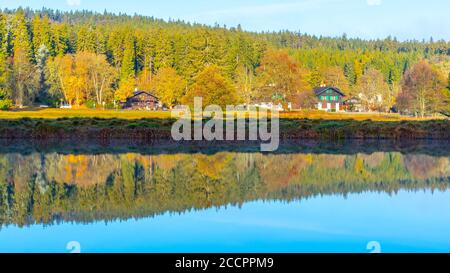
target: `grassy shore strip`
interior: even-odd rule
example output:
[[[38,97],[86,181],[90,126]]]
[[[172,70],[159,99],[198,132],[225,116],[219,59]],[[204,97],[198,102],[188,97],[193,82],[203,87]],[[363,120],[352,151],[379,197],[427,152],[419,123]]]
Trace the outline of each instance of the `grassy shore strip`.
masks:
[[[282,119],[280,122],[280,131],[281,139],[395,139],[399,140],[408,139],[439,139],[446,140],[450,139],[450,121],[448,120],[406,121],[408,120],[390,122],[366,120],[361,121],[351,120],[319,120],[297,119]]]
[[[18,119],[0,119],[0,138],[5,139],[112,139],[149,140],[171,140],[171,126],[175,120],[167,118],[124,119],[110,118],[66,118],[48,119],[22,118]],[[362,120],[362,121],[346,119],[340,120],[280,118],[280,139],[295,139],[435,139],[446,140],[450,139],[450,120],[430,120],[420,121],[410,120],[392,121],[388,122],[382,121]]]

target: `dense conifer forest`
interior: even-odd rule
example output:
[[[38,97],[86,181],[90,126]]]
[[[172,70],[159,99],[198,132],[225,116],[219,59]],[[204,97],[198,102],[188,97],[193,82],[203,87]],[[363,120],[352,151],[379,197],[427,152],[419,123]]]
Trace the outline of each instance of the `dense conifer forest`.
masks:
[[[241,27],[209,26],[178,21],[165,21],[151,17],[83,11],[69,12],[47,9],[37,11],[26,9],[4,10],[0,13],[0,108],[5,109],[43,104],[54,106],[67,103],[77,107],[100,108],[115,108],[137,89],[154,92],[167,107],[189,102],[193,96],[208,95],[205,104],[222,104],[225,96],[227,103],[250,103],[263,101],[292,102],[296,108],[312,108],[316,103],[312,89],[323,84],[339,87],[349,97],[359,97],[366,110],[389,111],[394,108],[421,116],[449,112],[450,42],[441,40],[411,41],[398,41],[394,36],[381,40],[366,40],[349,38],[344,34],[340,37],[319,37],[297,32],[286,31],[257,33],[244,31]]]

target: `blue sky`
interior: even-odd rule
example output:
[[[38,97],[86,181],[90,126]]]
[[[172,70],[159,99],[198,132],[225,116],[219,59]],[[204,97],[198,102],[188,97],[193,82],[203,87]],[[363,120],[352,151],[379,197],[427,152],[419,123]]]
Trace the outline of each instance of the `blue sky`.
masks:
[[[374,38],[383,38],[389,35],[395,36],[401,40],[430,38],[450,40],[450,1],[446,0],[219,0],[157,0],[44,0],[0,0],[0,8],[15,8],[19,6],[27,6],[37,9],[44,7],[64,10],[81,9],[100,11],[123,12],[130,14],[136,13],[166,19],[182,19],[188,21],[209,24],[219,23],[221,25],[234,26],[241,24],[244,29],[254,31],[277,30],[287,29],[311,34],[329,36],[339,36],[346,32],[349,37]]]

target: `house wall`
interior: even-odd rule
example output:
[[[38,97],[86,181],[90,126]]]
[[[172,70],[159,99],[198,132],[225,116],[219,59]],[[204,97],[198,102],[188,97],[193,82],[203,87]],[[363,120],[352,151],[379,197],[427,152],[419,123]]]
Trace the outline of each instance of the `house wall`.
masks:
[[[318,109],[321,110],[333,110],[340,111],[344,108],[342,106],[343,102],[343,98],[341,94],[332,89],[329,89],[318,96],[319,101],[318,105]]]
[[[128,99],[124,106],[124,109],[143,110],[157,110],[158,108],[159,101],[154,97],[150,95],[146,94],[142,94]]]

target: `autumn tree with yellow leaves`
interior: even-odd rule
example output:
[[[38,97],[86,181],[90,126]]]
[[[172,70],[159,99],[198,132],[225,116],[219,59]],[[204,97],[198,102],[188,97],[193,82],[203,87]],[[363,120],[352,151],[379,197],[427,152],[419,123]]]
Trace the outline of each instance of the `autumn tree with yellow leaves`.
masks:
[[[186,90],[187,86],[187,82],[180,76],[177,73],[173,68],[160,68],[154,80],[154,89],[156,94],[161,101],[161,102],[171,108],[180,102]]]
[[[188,105],[192,106],[195,97],[201,97],[203,100],[203,106],[212,105],[216,105],[221,106],[224,110],[227,105],[235,105],[241,102],[236,90],[231,80],[227,78],[219,67],[215,65],[212,65],[205,68],[196,78],[195,82],[192,87],[183,98],[183,102]]]
[[[50,79],[54,87],[54,92],[60,92],[68,103],[78,107],[90,100],[96,101],[97,105],[102,105],[106,99],[112,97],[112,85],[117,78],[115,70],[108,63],[104,55],[100,55],[88,52],[80,52],[74,55],[70,54],[56,57],[48,63]]]

